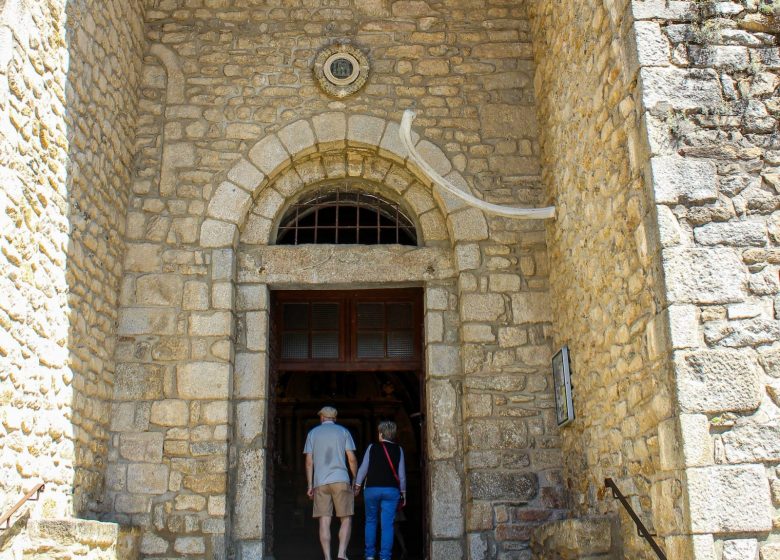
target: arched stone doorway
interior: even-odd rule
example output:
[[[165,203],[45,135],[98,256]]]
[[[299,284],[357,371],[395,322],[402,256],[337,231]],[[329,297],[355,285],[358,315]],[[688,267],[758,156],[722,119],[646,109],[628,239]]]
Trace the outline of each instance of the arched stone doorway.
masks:
[[[236,334],[234,350],[233,405],[235,432],[230,447],[230,490],[228,498],[232,521],[231,544],[239,558],[261,557],[271,552],[264,518],[270,511],[267,501],[270,423],[275,421],[271,364],[270,300],[272,290],[351,289],[417,287],[423,292],[424,342],[423,392],[432,396],[422,406],[428,425],[426,440],[420,443],[430,459],[427,478],[421,481],[431,520],[425,531],[433,550],[437,539],[460,539],[463,535],[463,468],[460,457],[459,411],[456,385],[450,378],[460,375],[461,365],[457,335],[459,325],[456,257],[453,253],[453,239],[478,235],[486,225],[481,213],[453,204],[448,212],[448,201],[435,197],[406,164],[397,137],[397,125],[372,118],[332,114],[294,123],[269,138],[263,139],[249,152],[249,161],[238,162],[228,174],[228,180],[215,189],[201,233],[201,244],[220,247],[226,263],[236,263],[229,273],[234,277]],[[304,192],[326,182],[343,179],[405,207],[419,230],[420,246],[380,245],[322,245],[274,246],[275,231],[286,207]],[[447,174],[449,163],[439,150],[440,158],[433,158]],[[431,144],[429,150],[434,157],[437,149]]]

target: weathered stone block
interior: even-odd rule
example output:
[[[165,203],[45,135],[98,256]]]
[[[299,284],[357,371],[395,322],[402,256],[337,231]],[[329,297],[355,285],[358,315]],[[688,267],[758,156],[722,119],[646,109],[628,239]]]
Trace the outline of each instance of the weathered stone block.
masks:
[[[762,544],[760,551],[760,560],[780,560],[780,543],[766,542]]]
[[[258,187],[265,177],[263,173],[261,172],[253,165],[249,161],[242,159],[233,166],[228,173],[228,179],[251,193]]]
[[[456,263],[459,270],[463,271],[468,270],[473,270],[479,268],[481,263],[481,254],[479,246],[475,244],[461,244],[456,247],[455,252]]]
[[[265,397],[265,387],[267,383],[267,355],[264,353],[238,353],[235,359],[235,374],[234,378],[236,397],[243,399],[256,399]]]
[[[133,400],[148,400],[160,398],[163,394],[163,380],[164,368],[158,365],[144,364],[119,364],[117,367],[114,386],[114,395],[116,399]]]
[[[267,346],[267,335],[268,313],[264,311],[250,312],[246,313],[246,343],[247,349],[255,351],[265,351]]]
[[[695,239],[700,245],[723,245],[739,247],[746,247],[750,246],[759,247],[767,245],[767,231],[766,224],[761,220],[752,219],[739,222],[713,223],[706,224],[693,230]]]
[[[674,156],[656,156],[650,160],[650,179],[653,185],[656,204],[676,204],[681,200],[696,203],[714,202],[718,196],[716,170],[714,164],[707,160],[699,160]]]
[[[300,120],[284,127],[278,133],[279,138],[289,153],[297,156],[306,151],[314,148],[316,142],[314,134],[308,122],[304,120]]]
[[[727,303],[743,301],[746,296],[746,273],[740,258],[733,250],[724,248],[670,248],[662,250],[662,258],[665,270],[668,295],[671,303],[693,303],[704,304]]]
[[[513,318],[514,324],[518,324],[548,322],[552,321],[552,312],[548,293],[542,292],[525,292],[511,295]]]
[[[192,494],[180,494],[176,496],[174,503],[175,510],[184,510],[201,511],[205,510],[207,501],[205,497]]]
[[[269,175],[285,162],[289,161],[289,155],[276,135],[270,135],[259,142],[249,151],[249,160],[266,175]]]
[[[169,542],[147,531],[142,538],[140,550],[142,554],[152,555],[157,554],[163,554],[169,551]]]
[[[453,558],[451,559],[460,558],[466,558],[462,543],[457,540],[433,540],[431,543],[431,550],[432,558]]]
[[[457,467],[449,462],[441,461],[432,461],[429,466],[431,477],[432,496],[431,503],[431,532],[433,538],[460,538],[464,531],[462,481]]]
[[[483,133],[485,138],[536,138],[538,133],[538,125],[535,111],[526,106],[514,104],[482,104],[479,108],[480,119]]]
[[[723,542],[723,560],[755,560],[758,555],[758,541],[754,539],[741,539],[737,540],[728,540]]]
[[[354,115],[349,118],[347,133],[347,138],[350,143],[355,143],[366,144],[372,146],[378,146],[385,127],[385,122],[381,119],[374,117],[362,115]]]
[[[755,465],[719,466],[689,469],[687,474],[692,533],[710,533],[723,534],[749,532],[766,532],[772,528],[772,515],[769,486],[763,467]]]
[[[660,103],[667,103],[675,109],[692,109],[714,107],[722,102],[720,83],[716,72],[710,69],[702,70],[692,70],[675,68],[655,67],[645,67],[640,69],[640,80],[644,103],[647,108],[651,109]]]
[[[212,258],[212,263],[211,278],[215,281],[232,281],[234,276],[235,264],[235,253],[232,249],[214,249],[211,254]]]
[[[725,449],[726,457],[730,463],[767,462],[772,462],[780,460],[780,413],[773,407],[765,406],[761,409],[763,417],[760,421],[753,418],[742,418],[737,421],[737,425],[731,430],[723,434],[722,441]]]
[[[189,334],[195,336],[230,336],[232,328],[232,314],[228,311],[220,311],[222,312],[202,313],[193,313],[190,315],[189,330]]]
[[[637,55],[637,61],[640,66],[670,66],[670,51],[668,41],[662,32],[660,25],[656,22],[636,21],[634,25]]]
[[[459,440],[456,428],[458,407],[458,396],[456,390],[450,382],[441,380],[434,380],[429,383],[430,397],[428,411],[431,434],[431,443],[430,458],[434,460],[454,457],[458,453]]]
[[[230,182],[227,181],[220,184],[212,197],[208,207],[208,216],[220,220],[237,224],[242,223],[252,201],[250,194],[245,190]]]
[[[758,318],[729,321],[712,321],[705,324],[704,334],[707,344],[734,348],[753,347],[772,343],[780,339],[780,323],[773,319]]]
[[[727,411],[747,411],[756,409],[760,404],[763,392],[763,385],[761,381],[761,370],[754,356],[748,352],[724,350],[703,350],[687,353],[676,353],[675,360],[678,375],[677,383],[680,406],[684,411],[696,413],[717,413]]]
[[[178,307],[181,302],[183,287],[183,280],[179,275],[161,274],[151,274],[142,276],[136,279],[135,287],[136,295],[136,302],[140,305],[156,305]]]
[[[463,321],[497,321],[505,312],[505,302],[503,297],[499,294],[464,294],[461,300],[462,310],[461,314]]]
[[[146,495],[119,494],[116,498],[114,505],[114,508],[117,513],[126,513],[130,514],[137,513],[146,513],[150,510],[151,504],[151,497]]]
[[[471,472],[469,476],[469,482],[470,494],[473,499],[492,500],[509,500],[521,502],[528,502],[535,498],[538,493],[538,482],[537,475],[533,473],[523,473],[511,472],[507,473],[497,472]]]
[[[461,370],[461,366],[459,348],[456,346],[440,344],[430,344],[427,349],[427,355],[428,371],[429,375],[439,377],[447,377],[457,375]]]
[[[668,321],[671,338],[670,342],[673,349],[692,348],[700,346],[700,341],[701,335],[699,329],[698,311],[695,305],[672,305],[665,311]]]
[[[161,264],[162,246],[156,244],[140,243],[127,243],[124,261],[124,270],[127,272],[156,272],[160,270]]]
[[[162,308],[125,308],[120,311],[117,331],[120,336],[130,336],[146,334],[167,335],[175,334],[177,326],[177,315],[175,310]]]
[[[346,136],[346,128],[347,126],[345,114],[341,112],[333,112],[315,115],[312,119],[316,136],[320,143],[324,143],[345,140]]]
[[[184,401],[168,399],[168,400],[157,401],[152,403],[151,412],[151,422],[158,425],[167,426],[187,426],[189,419],[189,409],[188,404]]]
[[[480,241],[488,238],[489,234],[487,222],[482,211],[475,208],[470,208],[451,214],[449,218],[454,238],[465,241]]]
[[[164,494],[168,489],[168,468],[166,465],[154,464],[130,464],[128,467],[128,479],[127,484],[129,492],[139,494]]]
[[[255,439],[263,435],[263,431],[265,414],[265,403],[261,401],[247,401],[236,404],[237,426],[237,432],[238,440],[241,445],[250,445]]]
[[[599,516],[580,519],[570,519],[543,524],[533,532],[531,543],[532,550],[538,554],[546,554],[550,551],[554,551],[563,560],[578,560],[582,558],[597,558],[604,554],[609,553],[612,549],[613,520],[609,517],[603,517]]]
[[[179,397],[185,399],[228,399],[230,396],[228,392],[230,372],[230,367],[229,363],[209,362],[195,362],[177,366],[177,388]]]
[[[234,522],[234,537],[242,539],[258,539],[263,537],[264,522],[262,513],[264,501],[262,497],[264,493],[264,476],[265,464],[264,451],[259,449],[243,450],[239,452],[235,511]]]
[[[182,307],[186,310],[204,310],[209,308],[209,288],[208,283],[196,281],[187,281],[184,286],[183,293],[183,302]]]
[[[188,555],[203,554],[206,550],[204,537],[177,537],[174,544],[174,550],[178,553]]]
[[[144,433],[124,433],[120,435],[120,439],[119,450],[121,457],[129,461],[152,463],[161,463],[162,458],[164,434],[160,432],[148,432]]]
[[[201,231],[200,242],[202,247],[229,247],[234,245],[238,235],[238,229],[236,224],[210,219],[206,219],[201,226]]]

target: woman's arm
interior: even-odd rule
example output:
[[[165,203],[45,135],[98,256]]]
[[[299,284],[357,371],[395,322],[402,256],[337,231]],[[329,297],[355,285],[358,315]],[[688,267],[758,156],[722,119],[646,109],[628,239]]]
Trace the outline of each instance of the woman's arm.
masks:
[[[405,458],[403,448],[399,447],[400,451],[399,466],[398,470],[399,482],[399,486],[405,503],[406,489],[406,479]]]
[[[360,488],[365,480],[368,473],[370,456],[371,445],[369,445],[365,452],[363,460],[358,471],[357,476],[355,480],[355,484],[356,490]]]

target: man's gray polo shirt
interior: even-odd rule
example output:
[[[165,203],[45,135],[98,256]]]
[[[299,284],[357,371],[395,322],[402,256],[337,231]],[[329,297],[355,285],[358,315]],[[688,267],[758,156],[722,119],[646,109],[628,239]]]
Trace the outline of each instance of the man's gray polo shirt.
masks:
[[[304,449],[305,454],[312,453],[313,463],[313,487],[318,487],[327,484],[342,482],[350,483],[350,478],[346,461],[346,451],[355,451],[355,445],[352,437],[347,429],[330,421],[326,421],[310,431],[307,437]]]

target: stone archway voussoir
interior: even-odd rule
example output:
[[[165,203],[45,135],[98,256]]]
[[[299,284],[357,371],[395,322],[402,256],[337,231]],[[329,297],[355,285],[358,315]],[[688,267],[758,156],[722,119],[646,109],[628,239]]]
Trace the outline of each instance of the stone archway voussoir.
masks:
[[[265,178],[264,174],[248,160],[242,158],[230,169],[227,175],[229,180],[251,193],[253,193]]]
[[[347,123],[345,113],[335,112],[331,112],[314,116],[312,119],[315,134],[320,144],[335,142],[342,142],[346,140],[346,135]]]
[[[386,122],[381,118],[362,115],[354,115],[349,118],[347,134],[347,140],[348,144],[365,144],[375,148],[379,146],[385,130]]]
[[[271,176],[273,172],[286,163],[291,162],[291,157],[276,134],[272,134],[259,141],[249,152],[249,160],[267,176]]]
[[[252,203],[252,197],[249,192],[230,182],[226,181],[221,183],[212,197],[207,210],[207,216],[236,224],[241,224]]]
[[[316,151],[316,147],[317,143],[315,137],[314,132],[308,122],[304,120],[299,120],[288,125],[281,129],[277,134],[282,143],[290,154],[295,158],[304,156]]]

